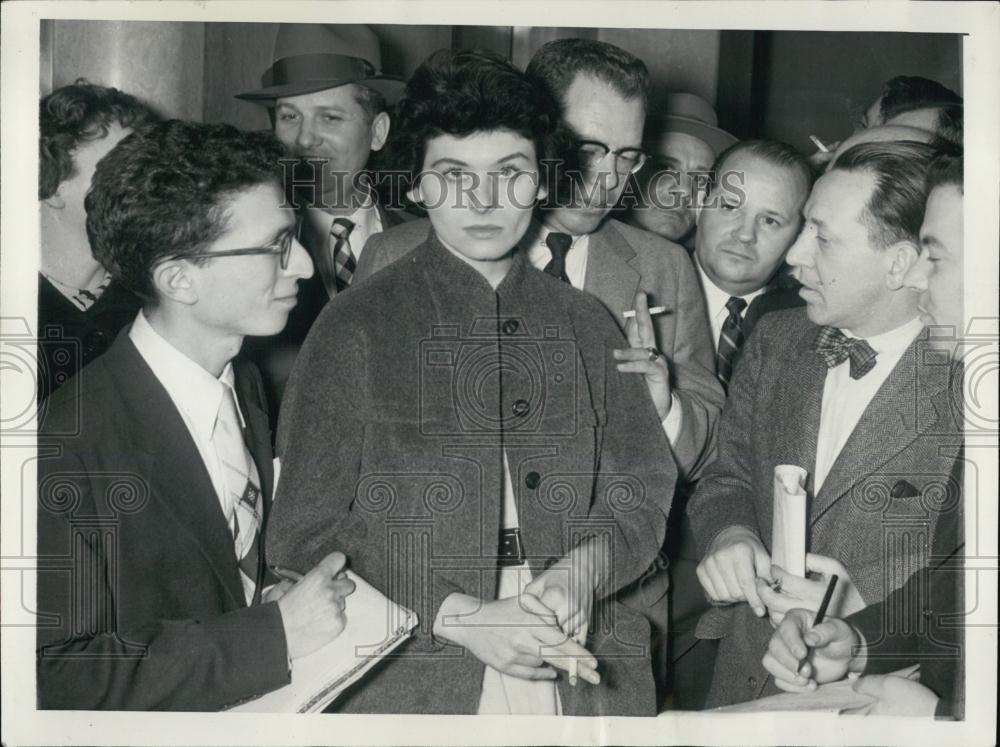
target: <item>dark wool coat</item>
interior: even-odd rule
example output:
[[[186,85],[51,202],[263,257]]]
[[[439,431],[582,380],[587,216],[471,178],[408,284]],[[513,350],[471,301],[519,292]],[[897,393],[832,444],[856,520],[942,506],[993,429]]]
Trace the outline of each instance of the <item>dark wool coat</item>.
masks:
[[[676,475],[666,440],[640,376],[618,374],[611,351],[626,344],[607,311],[596,300],[531,267],[520,254],[495,292],[479,273],[431,238],[404,259],[327,305],[307,339],[289,383],[277,441],[283,469],[269,537],[269,562],[306,570],[333,549],[343,551],[359,575],[418,613],[421,625],[412,639],[335,705],[343,711],[392,713],[476,713],[485,666],[467,651],[435,639],[430,632],[440,604],[453,591],[495,599],[502,492],[502,453],[507,454],[528,563],[536,576],[589,534],[605,538],[612,550],[612,574],[597,596],[602,599],[640,576],[660,549]],[[558,684],[565,714],[655,715],[647,621],[616,603],[607,602],[596,612],[588,647],[600,660],[601,685],[569,687],[562,675]]]
[[[734,377],[720,426],[719,457],[706,471],[688,505],[688,514],[703,555],[719,531],[734,525],[750,527],[771,548],[774,465],[797,464],[811,473],[805,489],[809,497],[807,551],[833,557],[843,563],[866,603],[878,602],[927,562],[935,527],[944,505],[942,487],[952,484],[951,476],[962,437],[949,384],[951,364],[928,350],[926,330],[910,345],[873,398],[837,458],[818,494],[812,488],[820,414],[827,368],[821,356],[810,349],[820,328],[809,321],[804,308],[767,313],[749,340]],[[746,603],[710,609],[699,623],[698,636],[721,639],[708,706],[726,705],[777,692],[760,663],[772,631],[768,618],[756,618]]]

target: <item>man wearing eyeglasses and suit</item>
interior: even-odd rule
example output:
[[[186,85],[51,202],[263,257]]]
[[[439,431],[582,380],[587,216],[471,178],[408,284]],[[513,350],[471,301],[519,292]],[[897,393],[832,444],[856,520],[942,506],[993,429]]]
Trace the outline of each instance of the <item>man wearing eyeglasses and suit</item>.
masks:
[[[542,46],[525,71],[542,82],[561,105],[563,120],[577,139],[576,163],[579,179],[557,182],[535,225],[521,243],[532,264],[598,297],[628,337],[629,347],[616,352],[620,371],[643,374],[666,432],[681,477],[694,480],[709,460],[715,425],[725,398],[715,375],[714,353],[703,298],[694,268],[684,249],[655,235],[608,218],[625,189],[629,174],[641,168],[646,157],[641,148],[649,81],[646,66],[629,52],[601,41],[564,38]],[[648,616],[654,631],[654,673],[662,691],[667,655],[660,643],[666,634],[668,581],[665,563],[658,563],[622,595],[621,601]],[[427,223],[415,221],[371,238],[360,260],[356,277],[359,281],[409,252],[426,238]],[[627,325],[622,312],[635,308],[636,320]],[[665,306],[665,312],[650,317],[646,306]]]
[[[344,627],[345,598],[354,586],[339,574],[346,560],[332,552],[297,583],[276,583],[264,566],[264,535],[275,478],[260,374],[238,355],[244,336],[278,333],[296,302],[297,282],[312,275],[312,261],[295,239],[295,213],[283,207],[279,143],[266,133],[243,133],[228,125],[204,125],[174,121],[157,124],[128,136],[98,164],[86,202],[88,235],[96,258],[144,302],[142,310],[102,357],[83,369],[76,385],[62,388],[51,397],[38,437],[38,706],[45,709],[216,710],[287,684],[297,659],[335,638]]]

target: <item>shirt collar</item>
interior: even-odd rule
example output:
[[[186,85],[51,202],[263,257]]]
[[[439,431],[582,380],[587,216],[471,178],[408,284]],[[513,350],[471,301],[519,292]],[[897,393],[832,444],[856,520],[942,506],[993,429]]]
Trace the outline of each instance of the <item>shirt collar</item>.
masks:
[[[152,327],[141,310],[129,330],[129,337],[177,407],[202,439],[211,439],[222,399],[226,392],[226,388],[232,389],[234,385],[234,374],[231,361],[227,363],[219,377],[215,377],[168,342]],[[237,412],[242,422],[243,418],[237,399]]]
[[[706,300],[707,309],[711,317],[716,317],[724,312],[728,314],[726,304],[732,296],[717,286],[703,270],[695,254],[693,256]],[[745,300],[748,308],[754,299],[766,292],[766,286],[751,293],[737,297]]]
[[[551,252],[546,243],[548,234],[557,230],[542,222],[534,220],[520,245],[528,247],[528,260],[535,266],[546,263],[551,259]],[[578,254],[589,245],[589,234],[579,235],[566,234],[571,237],[570,250],[576,249]]]
[[[889,331],[869,337],[864,338],[875,352],[880,355],[901,355],[920,333],[924,326],[923,320],[918,316],[905,323]],[[848,337],[857,337],[849,329],[840,330]]]

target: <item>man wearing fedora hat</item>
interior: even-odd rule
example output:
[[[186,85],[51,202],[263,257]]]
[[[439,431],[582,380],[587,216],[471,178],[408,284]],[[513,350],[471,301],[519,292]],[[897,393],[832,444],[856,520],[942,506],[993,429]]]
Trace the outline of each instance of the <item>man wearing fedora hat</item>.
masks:
[[[381,205],[365,170],[371,154],[384,146],[391,126],[387,109],[395,103],[404,88],[402,79],[381,74],[380,40],[368,26],[347,24],[282,24],[278,27],[272,64],[263,74],[260,88],[240,94],[236,97],[268,107],[276,135],[291,155],[301,160],[286,175],[286,186],[292,186],[302,220],[299,241],[308,249],[318,272],[302,285],[299,303],[280,338],[271,341],[256,355],[274,399],[278,401],[295,354],[322,308],[333,295],[350,287],[360,255],[368,237],[411,218],[405,211],[388,209]]]
[[[715,158],[725,149],[737,142],[735,137],[717,126],[716,112],[707,101],[692,93],[674,93],[667,96],[664,114],[647,116],[643,149],[650,154],[650,163],[636,174],[641,202],[633,208],[628,217],[628,222],[693,250],[695,229],[695,210],[700,195],[704,195],[708,182],[708,176]]]

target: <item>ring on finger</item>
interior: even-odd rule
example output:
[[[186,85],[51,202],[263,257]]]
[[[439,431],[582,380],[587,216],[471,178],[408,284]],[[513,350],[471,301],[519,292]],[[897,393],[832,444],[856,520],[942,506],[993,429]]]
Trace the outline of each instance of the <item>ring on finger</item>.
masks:
[[[647,347],[646,349],[649,355],[649,361],[656,361],[659,357],[664,357],[662,352],[655,347]]]

